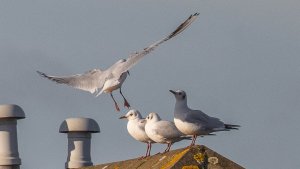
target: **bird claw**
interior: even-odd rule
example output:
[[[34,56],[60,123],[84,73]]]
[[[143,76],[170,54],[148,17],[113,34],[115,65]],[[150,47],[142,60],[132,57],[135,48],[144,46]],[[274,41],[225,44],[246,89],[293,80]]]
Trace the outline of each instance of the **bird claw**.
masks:
[[[137,159],[140,160],[147,158],[149,156],[142,156]]]
[[[145,158],[145,156],[142,156],[137,159],[140,160],[141,160]]]
[[[120,111],[120,109],[118,105],[116,104],[115,103],[115,107],[118,112]]]
[[[124,107],[127,107],[129,110],[130,106],[130,105],[126,99],[124,102]]]
[[[195,143],[190,144],[187,148],[191,148],[196,145],[195,144]]]

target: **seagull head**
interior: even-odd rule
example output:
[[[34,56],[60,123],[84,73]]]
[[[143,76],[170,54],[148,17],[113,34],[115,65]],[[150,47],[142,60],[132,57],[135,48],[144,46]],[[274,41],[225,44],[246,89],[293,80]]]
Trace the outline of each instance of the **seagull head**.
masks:
[[[188,99],[186,97],[186,95],[185,91],[181,90],[175,90],[177,91],[169,90],[172,94],[173,93],[177,101],[180,101]]]
[[[156,122],[161,120],[160,116],[156,113],[154,112],[153,112],[149,113],[150,114],[146,117],[146,121],[149,122]]]
[[[127,114],[123,116],[122,116],[118,119],[125,119],[126,118],[128,120],[141,119],[142,117],[139,111],[134,109],[130,110],[129,110]]]

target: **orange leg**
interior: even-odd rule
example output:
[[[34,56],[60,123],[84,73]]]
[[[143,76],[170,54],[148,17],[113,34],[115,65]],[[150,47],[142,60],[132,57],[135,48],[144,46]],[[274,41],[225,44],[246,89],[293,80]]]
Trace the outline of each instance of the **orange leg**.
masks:
[[[121,87],[120,88],[120,93],[122,96],[124,100],[124,106],[128,108],[129,109],[130,108],[130,104],[129,103],[124,96],[122,92]]]
[[[112,99],[113,99],[115,106],[116,110],[119,111],[120,111],[120,109],[112,94],[111,92],[110,94]]]

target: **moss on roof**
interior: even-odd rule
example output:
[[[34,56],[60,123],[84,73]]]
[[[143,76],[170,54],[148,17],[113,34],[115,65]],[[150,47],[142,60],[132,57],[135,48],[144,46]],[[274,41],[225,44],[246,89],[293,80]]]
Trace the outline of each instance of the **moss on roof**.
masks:
[[[244,168],[228,159],[224,157],[210,149],[204,146],[194,146],[190,148],[184,148],[171,151],[167,153],[164,153],[151,156],[144,159],[133,159],[122,161],[103,164],[88,167],[84,167],[80,169],[244,169]]]

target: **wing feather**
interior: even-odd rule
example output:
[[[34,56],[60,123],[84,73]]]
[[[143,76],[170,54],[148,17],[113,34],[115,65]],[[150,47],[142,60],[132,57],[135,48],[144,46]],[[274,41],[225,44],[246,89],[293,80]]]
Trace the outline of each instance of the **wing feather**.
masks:
[[[117,77],[118,76],[127,71],[132,67],[141,59],[146,55],[152,51],[161,44],[176,36],[177,35],[187,28],[197,17],[199,14],[200,13],[196,13],[190,16],[182,23],[170,34],[166,37],[152,44],[145,48],[141,51],[130,55],[126,60],[125,62],[120,63],[120,66],[115,67],[113,71],[113,75]]]
[[[94,69],[81,74],[79,74],[67,76],[51,76],[39,71],[36,72],[43,77],[60,84],[65,84],[78,89],[90,92],[90,93],[94,93],[96,92],[103,87],[103,85],[106,79],[105,72],[103,72],[99,69]]]
[[[157,126],[153,129],[157,135],[158,135],[165,139],[169,139],[178,138],[182,135],[176,127],[174,123],[169,121],[159,121]]]
[[[192,110],[189,114],[187,118],[187,121],[191,121],[191,122],[200,124],[202,127],[207,129],[208,130],[212,130],[216,128],[224,128],[224,123],[218,118],[209,116],[201,111],[199,110]]]

